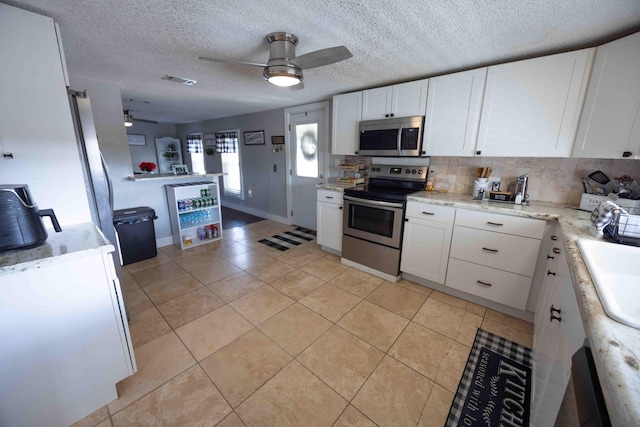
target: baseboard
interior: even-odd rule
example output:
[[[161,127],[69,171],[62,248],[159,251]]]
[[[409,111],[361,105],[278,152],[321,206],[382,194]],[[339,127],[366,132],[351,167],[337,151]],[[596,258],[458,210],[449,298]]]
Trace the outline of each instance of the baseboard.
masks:
[[[157,247],[161,247],[173,245],[174,241],[173,240],[173,236],[166,236],[168,237],[164,237],[156,239],[156,245]]]
[[[276,215],[256,209],[233,203],[226,200],[221,201],[222,206],[252,215],[264,218],[278,222],[283,224],[290,225],[290,224],[287,218]]]

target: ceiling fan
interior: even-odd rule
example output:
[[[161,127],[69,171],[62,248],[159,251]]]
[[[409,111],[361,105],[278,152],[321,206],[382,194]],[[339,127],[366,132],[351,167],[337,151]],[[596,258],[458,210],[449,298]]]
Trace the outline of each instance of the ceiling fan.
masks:
[[[270,57],[266,64],[260,63],[203,57],[199,57],[200,60],[215,62],[246,65],[260,67],[264,67],[263,76],[266,80],[275,85],[286,87],[298,85],[302,86],[303,70],[315,68],[339,62],[351,58],[353,54],[344,46],[338,46],[315,51],[296,57],[295,48],[299,40],[297,36],[286,32],[274,32],[267,35],[266,39],[270,44]]]

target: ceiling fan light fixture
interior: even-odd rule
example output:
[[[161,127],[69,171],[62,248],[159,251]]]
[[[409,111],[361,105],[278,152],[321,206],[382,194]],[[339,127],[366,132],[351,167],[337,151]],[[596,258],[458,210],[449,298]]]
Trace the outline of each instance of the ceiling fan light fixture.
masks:
[[[123,110],[124,118],[124,123],[125,127],[129,127],[133,126],[133,118],[132,116],[127,109],[125,109]]]
[[[277,65],[265,67],[263,74],[264,78],[269,82],[277,86],[284,87],[290,87],[299,84],[303,78],[302,70],[294,66],[286,65]]]

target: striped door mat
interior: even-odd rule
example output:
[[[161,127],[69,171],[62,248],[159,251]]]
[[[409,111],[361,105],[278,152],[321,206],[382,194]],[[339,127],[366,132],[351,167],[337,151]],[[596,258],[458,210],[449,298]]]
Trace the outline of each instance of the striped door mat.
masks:
[[[316,232],[312,230],[301,227],[296,227],[296,229],[287,231],[270,237],[259,240],[258,242],[282,251],[284,251],[297,246],[303,243],[314,240],[316,236]]]

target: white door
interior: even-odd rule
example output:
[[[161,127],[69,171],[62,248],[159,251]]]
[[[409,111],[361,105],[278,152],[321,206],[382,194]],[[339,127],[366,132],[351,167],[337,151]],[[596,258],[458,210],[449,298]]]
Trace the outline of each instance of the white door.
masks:
[[[289,188],[290,200],[289,220],[296,225],[315,230],[317,218],[317,194],[316,185],[323,182],[325,166],[325,154],[328,136],[327,127],[328,103],[321,103],[322,108],[309,109],[309,111],[297,112],[290,114],[286,112],[288,120]]]

